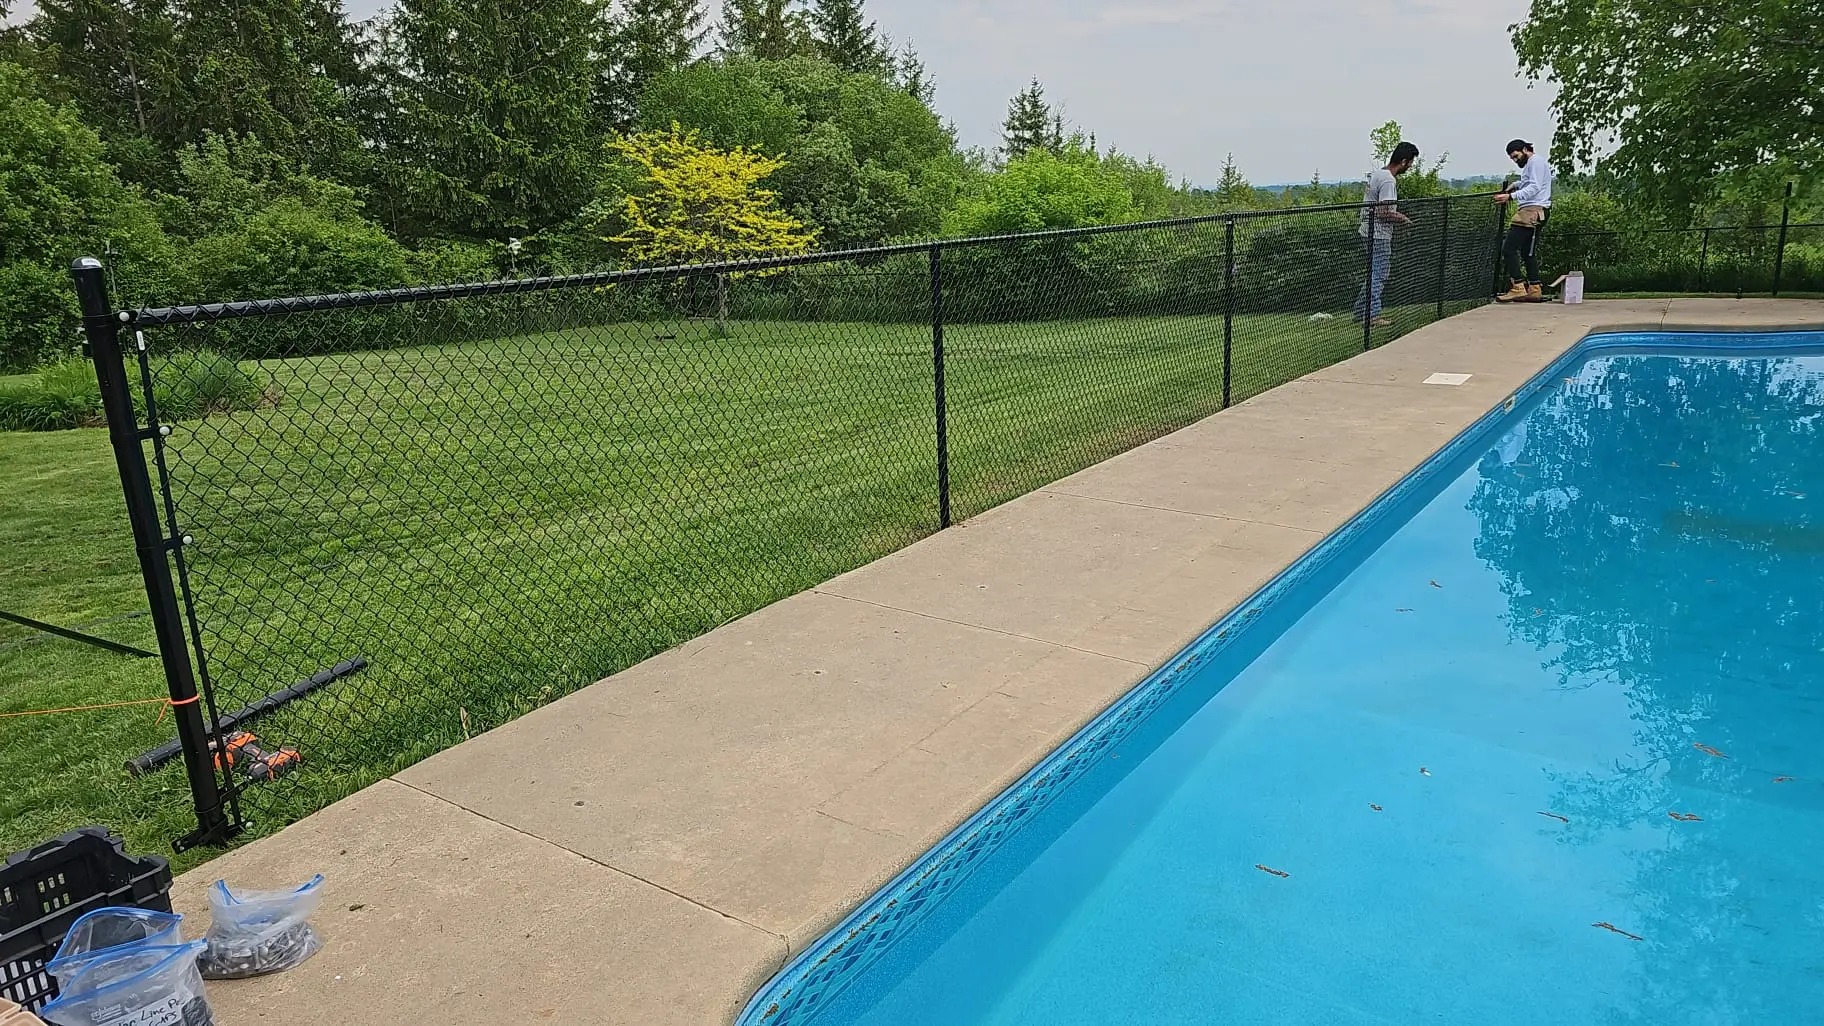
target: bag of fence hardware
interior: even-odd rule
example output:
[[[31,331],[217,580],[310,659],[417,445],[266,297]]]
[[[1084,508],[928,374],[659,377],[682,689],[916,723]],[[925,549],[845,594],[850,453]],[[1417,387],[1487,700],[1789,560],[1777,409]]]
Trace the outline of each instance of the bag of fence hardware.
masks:
[[[60,977],[61,995],[45,1006],[39,1015],[54,1026],[215,1026],[196,959],[206,946],[200,941],[186,944],[129,946],[123,953],[93,959],[65,983]]]
[[[284,971],[297,967],[320,949],[321,941],[307,920],[321,902],[323,878],[320,874],[292,890],[233,892],[219,879],[208,891],[213,920],[205,938],[207,948],[199,960],[204,979],[240,979]]]
[[[58,980],[62,990],[67,991],[79,973],[101,959],[116,957],[142,946],[174,946],[183,944],[180,925],[183,917],[179,914],[135,907],[108,907],[89,912],[77,919],[66,934],[55,955],[44,967]]]

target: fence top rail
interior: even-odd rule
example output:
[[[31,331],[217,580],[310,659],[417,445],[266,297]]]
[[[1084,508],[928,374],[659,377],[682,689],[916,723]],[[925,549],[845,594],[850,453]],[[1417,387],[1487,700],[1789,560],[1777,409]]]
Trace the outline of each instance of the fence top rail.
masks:
[[[1008,243],[1071,239],[1112,234],[1364,210],[1369,204],[1351,203],[1233,212],[1140,222],[975,237],[689,265],[622,269],[578,274],[265,299],[120,310],[120,321],[143,326],[193,323],[335,309],[369,308],[457,299],[599,287],[665,280],[691,275],[743,273],[858,260],[877,260],[895,256]],[[1456,201],[1493,198],[1495,192],[1403,199],[1400,205],[1408,210]]]
[[[1757,231],[1778,231],[1783,225],[1777,223],[1756,225],[1730,225],[1678,227],[1658,227],[1615,229],[1599,229],[1553,233],[1551,238],[1560,239],[1629,236],[1661,234],[1691,234]],[[1824,222],[1794,222],[1784,226],[1788,228],[1824,228]]]

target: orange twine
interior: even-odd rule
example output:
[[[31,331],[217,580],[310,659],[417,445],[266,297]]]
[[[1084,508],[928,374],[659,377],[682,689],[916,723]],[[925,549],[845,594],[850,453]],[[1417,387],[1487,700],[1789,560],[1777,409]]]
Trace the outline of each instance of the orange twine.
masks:
[[[161,722],[170,708],[194,704],[200,701],[201,695],[182,700],[175,700],[168,698],[147,699],[83,706],[9,712],[0,713],[0,719],[19,718],[113,709],[157,704],[161,706],[155,725]]]

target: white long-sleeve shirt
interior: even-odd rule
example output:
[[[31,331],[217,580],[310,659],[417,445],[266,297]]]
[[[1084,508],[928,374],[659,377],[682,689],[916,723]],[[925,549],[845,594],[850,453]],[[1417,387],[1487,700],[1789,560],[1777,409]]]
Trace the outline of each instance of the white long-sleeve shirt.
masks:
[[[1549,163],[1543,155],[1535,153],[1521,171],[1520,179],[1510,191],[1511,198],[1519,207],[1536,206],[1548,208],[1552,206],[1553,175]]]

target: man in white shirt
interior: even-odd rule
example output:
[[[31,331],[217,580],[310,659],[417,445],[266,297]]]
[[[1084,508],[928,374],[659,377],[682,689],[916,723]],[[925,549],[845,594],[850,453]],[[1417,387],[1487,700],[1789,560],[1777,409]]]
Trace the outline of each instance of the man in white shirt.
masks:
[[[1494,197],[1498,204],[1514,203],[1515,211],[1504,246],[1504,255],[1510,281],[1510,290],[1496,297],[1498,302],[1543,302],[1542,280],[1538,270],[1537,253],[1538,240],[1548,219],[1552,201],[1552,172],[1546,159],[1536,156],[1533,144],[1516,138],[1508,144],[1507,153],[1521,170],[1521,177],[1509,190]]]
[[[1386,167],[1373,172],[1367,181],[1360,220],[1359,233],[1368,251],[1369,275],[1355,303],[1354,318],[1358,324],[1367,319],[1379,327],[1392,323],[1381,316],[1383,292],[1390,270],[1395,225],[1411,225],[1411,219],[1397,209],[1397,178],[1411,169],[1420,155],[1418,148],[1409,142],[1400,142],[1394,150]]]

